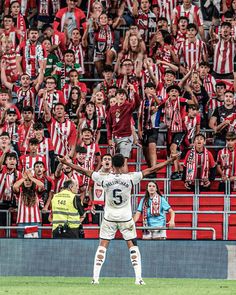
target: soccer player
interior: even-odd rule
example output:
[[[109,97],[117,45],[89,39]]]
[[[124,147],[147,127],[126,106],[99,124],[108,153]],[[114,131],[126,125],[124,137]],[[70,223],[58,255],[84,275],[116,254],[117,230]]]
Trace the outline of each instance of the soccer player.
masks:
[[[159,170],[170,163],[178,157],[176,155],[172,155],[172,157],[165,162],[157,164],[150,168],[137,172],[129,173],[125,173],[126,169],[125,164],[125,157],[121,154],[115,154],[112,158],[113,173],[103,175],[98,172],[94,172],[73,164],[64,157],[59,159],[60,162],[91,178],[103,187],[106,195],[105,206],[104,211],[105,211],[103,220],[100,231],[100,242],[95,257],[92,284],[99,284],[99,279],[101,268],[105,260],[107,248],[108,248],[110,240],[114,239],[117,229],[119,229],[127,243],[129,249],[131,262],[134,268],[136,280],[135,279],[135,284],[140,285],[144,285],[141,274],[141,256],[137,245],[135,224],[132,218],[131,202],[131,191],[133,186],[141,181],[143,177],[147,176],[149,174]]]

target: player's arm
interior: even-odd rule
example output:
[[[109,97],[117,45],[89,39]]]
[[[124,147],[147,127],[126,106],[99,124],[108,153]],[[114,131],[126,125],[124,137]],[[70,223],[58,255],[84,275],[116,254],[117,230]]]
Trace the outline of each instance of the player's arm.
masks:
[[[150,174],[158,171],[164,167],[171,163],[178,158],[179,155],[177,154],[173,155],[171,155],[171,158],[167,160],[166,161],[155,165],[151,167],[144,170],[142,170],[143,177],[144,177]]]
[[[91,177],[93,172],[94,171],[88,170],[82,167],[69,162],[67,160],[65,157],[60,158],[60,157],[58,158],[60,162],[61,163],[72,168],[74,170],[80,173],[89,177]]]

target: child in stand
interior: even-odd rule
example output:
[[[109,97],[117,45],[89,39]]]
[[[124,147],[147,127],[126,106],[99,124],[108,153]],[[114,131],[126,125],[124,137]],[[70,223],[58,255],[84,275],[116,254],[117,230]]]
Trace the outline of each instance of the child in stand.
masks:
[[[195,135],[200,133],[200,128],[201,118],[199,112],[199,107],[193,104],[188,106],[188,111],[185,117],[184,118],[184,127],[186,130],[186,135],[184,140],[184,144],[187,148],[194,145],[193,144],[193,143]]]
[[[84,128],[88,128],[92,130],[93,134],[93,137],[96,143],[98,143],[100,138],[101,121],[97,115],[95,103],[91,101],[87,103],[85,107],[85,111],[83,116],[80,120],[79,122],[80,130]]]

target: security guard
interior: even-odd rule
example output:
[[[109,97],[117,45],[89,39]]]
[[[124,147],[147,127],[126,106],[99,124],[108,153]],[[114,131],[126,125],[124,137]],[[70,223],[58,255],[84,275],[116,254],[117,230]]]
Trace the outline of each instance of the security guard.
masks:
[[[72,180],[68,180],[64,182],[62,191],[54,195],[52,202],[52,212],[53,234],[53,238],[79,238],[79,228],[86,214],[83,209],[79,195],[77,195],[78,187],[77,183]]]

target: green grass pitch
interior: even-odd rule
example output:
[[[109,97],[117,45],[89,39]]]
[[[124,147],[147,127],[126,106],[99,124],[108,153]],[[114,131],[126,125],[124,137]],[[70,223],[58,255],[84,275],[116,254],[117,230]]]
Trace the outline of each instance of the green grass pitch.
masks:
[[[134,283],[134,279],[128,278],[100,278],[100,285],[90,285],[91,279],[89,278],[77,278],[55,277],[0,277],[0,294],[18,295],[72,295],[76,294],[95,295],[104,295],[108,294],[113,295],[119,294],[120,295],[132,294],[159,295],[216,295],[236,295],[236,281],[224,280],[187,279],[149,279],[145,278],[146,286],[136,286]]]

